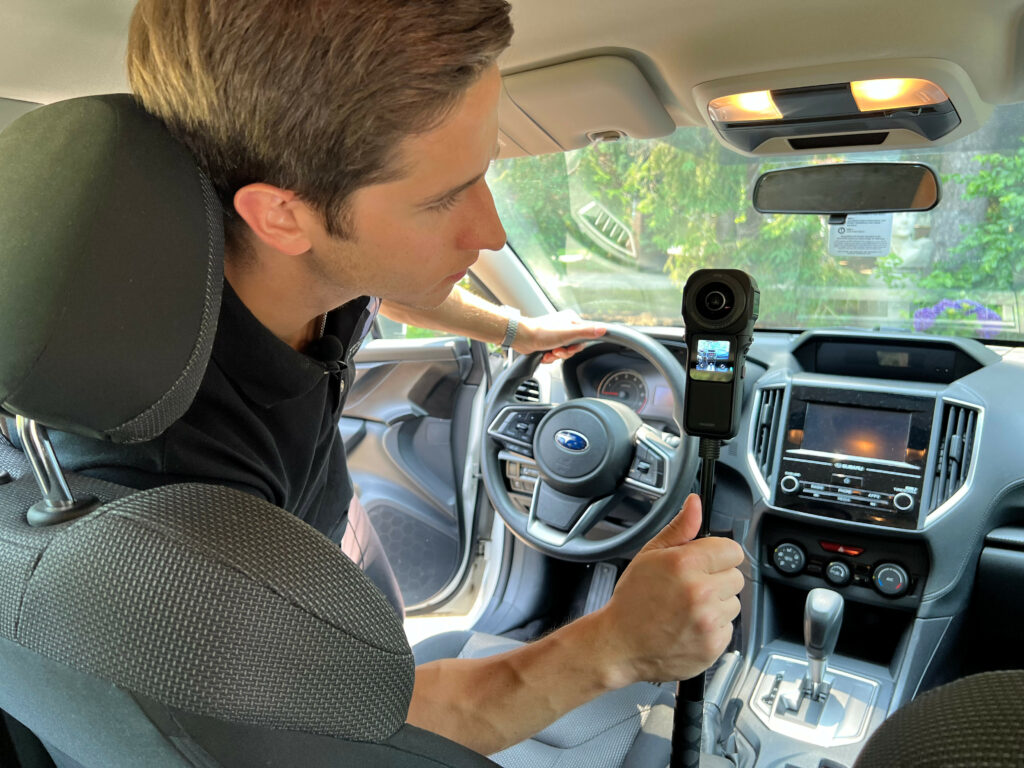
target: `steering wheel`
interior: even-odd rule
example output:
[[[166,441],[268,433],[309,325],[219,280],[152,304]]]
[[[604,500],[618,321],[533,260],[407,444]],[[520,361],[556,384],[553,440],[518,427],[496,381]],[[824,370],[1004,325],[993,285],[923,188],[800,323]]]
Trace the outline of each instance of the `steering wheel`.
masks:
[[[676,514],[695,480],[699,463],[696,438],[666,434],[647,426],[627,405],[604,399],[581,396],[561,404],[521,402],[515,398],[516,388],[538,368],[542,352],[518,357],[495,381],[488,398],[482,469],[485,486],[492,504],[510,530],[525,543],[558,559],[587,562],[634,554]],[[673,420],[682,436],[685,372],[677,359],[655,340],[628,327],[611,325],[602,340],[615,342],[640,354],[665,378],[674,399]],[[628,494],[641,497],[651,504],[649,510],[629,528],[603,539],[587,539],[586,534]],[[532,491],[527,514],[512,501],[506,478],[514,491]]]

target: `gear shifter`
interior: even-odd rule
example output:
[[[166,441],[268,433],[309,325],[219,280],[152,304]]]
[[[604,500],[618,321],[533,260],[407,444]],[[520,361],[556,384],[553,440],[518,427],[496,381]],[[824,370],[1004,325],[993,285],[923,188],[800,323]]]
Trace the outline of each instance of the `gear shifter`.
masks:
[[[829,687],[823,680],[828,659],[834,651],[842,623],[844,603],[842,596],[831,590],[823,588],[817,588],[810,591],[805,601],[804,628],[804,638],[809,666],[807,682],[811,698],[821,702],[828,697]]]
[[[840,593],[818,587],[806,594],[804,620],[805,659],[789,643],[782,641],[765,659],[759,680],[749,701],[752,711],[771,731],[824,747],[854,743],[864,738],[866,728],[872,717],[881,712],[875,698],[882,689],[880,682],[843,669],[841,660],[834,656],[844,612],[844,602]]]
[[[788,712],[799,713],[803,701],[816,702],[820,705],[826,702],[830,693],[830,685],[824,681],[828,658],[834,651],[841,626],[844,603],[842,596],[831,590],[817,587],[808,593],[805,604],[804,621],[804,639],[808,663],[807,672],[799,686],[782,696],[781,706]],[[816,709],[820,715],[820,706]]]

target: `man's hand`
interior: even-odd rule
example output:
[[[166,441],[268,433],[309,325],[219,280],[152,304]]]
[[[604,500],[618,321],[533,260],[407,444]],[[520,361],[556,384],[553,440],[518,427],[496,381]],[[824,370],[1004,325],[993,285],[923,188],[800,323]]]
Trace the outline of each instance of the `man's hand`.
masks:
[[[737,596],[745,582],[737,567],[745,560],[742,548],[735,541],[711,537],[695,540],[701,521],[701,504],[698,496],[690,494],[680,513],[638,553],[619,580],[611,600],[599,613],[604,634],[600,662],[605,663],[608,675],[606,684],[613,689],[644,680],[657,682],[688,679],[707,669],[724,652],[732,637],[732,622],[741,610]]]
[[[732,633],[731,623],[740,610],[737,595],[744,581],[736,567],[743,561],[742,549],[734,542],[717,537],[691,541],[700,528],[700,501],[691,495],[680,514],[639,553],[622,576],[609,603],[599,611],[587,615],[534,642],[499,655],[475,659],[443,659],[418,667],[407,722],[440,734],[487,755],[499,751],[543,729],[570,710],[606,692],[641,680],[664,681],[690,678],[709,667],[726,648]]]
[[[560,359],[566,359],[582,349],[582,342],[598,338],[606,333],[606,328],[602,325],[584,321],[572,309],[536,317],[525,317],[520,319],[518,333],[513,348],[517,352],[525,354],[545,350],[541,363],[550,363]]]

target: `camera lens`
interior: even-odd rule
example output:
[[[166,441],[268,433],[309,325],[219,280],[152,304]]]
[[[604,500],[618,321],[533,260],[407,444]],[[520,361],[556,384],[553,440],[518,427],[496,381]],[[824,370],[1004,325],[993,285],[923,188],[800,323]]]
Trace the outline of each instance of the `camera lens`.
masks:
[[[727,301],[725,295],[720,291],[712,291],[705,296],[705,308],[711,312],[716,312],[720,310],[726,305]]]
[[[734,290],[724,282],[714,281],[699,289],[695,303],[698,313],[710,321],[718,321],[724,319],[733,311],[736,302]]]

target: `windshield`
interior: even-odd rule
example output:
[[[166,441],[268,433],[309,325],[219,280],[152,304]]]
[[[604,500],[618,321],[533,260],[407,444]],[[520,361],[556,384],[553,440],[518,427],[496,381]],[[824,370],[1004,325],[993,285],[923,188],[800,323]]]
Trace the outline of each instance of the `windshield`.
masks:
[[[845,326],[909,330],[1024,342],[1019,306],[1024,283],[1024,167],[1024,104],[998,108],[985,127],[941,148],[824,156],[747,158],[723,148],[707,128],[686,127],[659,141],[624,140],[561,154],[498,160],[487,176],[511,245],[558,308],[572,308],[588,319],[643,325],[681,325],[681,290],[689,273],[701,267],[743,268],[757,279],[762,293],[759,328],[800,329]],[[753,186],[762,171],[812,162],[921,161],[935,168],[942,182],[942,200],[933,211],[848,219],[848,227],[830,226],[825,216],[761,215],[750,204]]]

